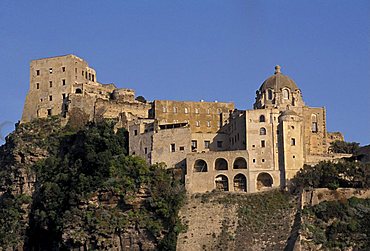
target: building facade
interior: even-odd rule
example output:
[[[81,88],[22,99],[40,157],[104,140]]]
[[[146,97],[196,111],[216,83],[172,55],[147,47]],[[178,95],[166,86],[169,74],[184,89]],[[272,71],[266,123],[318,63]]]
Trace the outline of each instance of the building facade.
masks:
[[[169,168],[181,168],[184,172],[185,187],[189,193],[207,192],[215,189],[236,192],[255,192],[277,187],[284,187],[304,164],[315,164],[322,160],[334,160],[343,156],[328,152],[331,141],[344,139],[340,132],[330,133],[326,131],[326,113],[324,107],[309,107],[304,103],[301,91],[292,79],[281,73],[280,67],[276,65],[274,74],[265,80],[257,91],[255,103],[252,110],[236,110],[233,103],[220,102],[155,100],[151,102],[135,99],[135,92],[130,89],[119,89],[113,84],[102,84],[97,81],[95,70],[89,67],[85,61],[73,55],[31,61],[30,74],[30,89],[26,99],[21,123],[56,115],[61,116],[67,120],[77,111],[86,115],[89,121],[99,118],[115,119],[118,127],[126,127],[129,133],[129,154],[142,156],[149,164],[163,163]]]

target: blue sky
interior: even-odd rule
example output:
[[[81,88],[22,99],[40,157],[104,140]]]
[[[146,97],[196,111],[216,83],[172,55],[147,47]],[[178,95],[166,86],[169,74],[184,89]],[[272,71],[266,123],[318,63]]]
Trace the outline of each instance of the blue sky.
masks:
[[[327,110],[327,127],[329,131],[342,131],[346,140],[359,142],[363,145],[370,143],[370,0],[360,0],[262,1],[211,0],[163,1],[142,0],[110,1],[13,1],[1,0],[0,5],[0,91],[0,126],[3,134],[13,127],[3,122],[9,121],[14,123],[20,119],[29,83],[29,62],[33,59],[72,53],[84,58],[97,72],[98,81],[104,83],[113,82],[119,87],[134,88],[136,93],[150,100],[159,99],[223,101],[234,101],[238,109],[251,109],[254,101],[255,92],[266,78],[272,75],[276,64],[282,65],[282,73],[290,76],[302,90],[305,103],[310,106],[325,106]]]

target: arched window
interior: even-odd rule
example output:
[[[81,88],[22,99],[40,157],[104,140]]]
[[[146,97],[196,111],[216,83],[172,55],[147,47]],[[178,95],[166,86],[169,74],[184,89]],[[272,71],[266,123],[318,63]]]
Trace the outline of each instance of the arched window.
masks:
[[[263,127],[261,127],[260,130],[260,135],[266,135],[266,129]]]
[[[194,168],[194,172],[206,172],[208,171],[207,164],[204,160],[200,159],[199,159],[195,161]]]
[[[217,177],[216,175],[215,181],[216,189],[222,191],[229,191],[228,178],[227,176],[223,175],[218,175]]]
[[[289,90],[287,89],[283,89],[282,91],[283,95],[283,99],[289,99]]]
[[[222,158],[218,158],[217,160],[216,158],[215,165],[215,170],[228,170],[228,164],[226,160]]]
[[[257,189],[259,190],[269,188],[271,188],[273,184],[273,180],[270,174],[266,173],[260,173],[257,177]]]
[[[188,108],[185,108],[184,110],[186,115],[188,112]]]
[[[316,132],[314,133],[318,132],[317,117],[317,115],[316,114],[312,114],[311,117],[312,126],[311,126],[312,128],[312,132]]]
[[[245,175],[241,174],[237,174],[234,178],[234,191],[238,192],[246,192],[247,190],[247,183]]]
[[[264,115],[260,115],[259,120],[259,122],[265,122],[265,116]]]
[[[239,158],[236,158],[233,165],[233,169],[247,169],[247,164],[246,160],[242,157],[237,157]]]
[[[273,91],[270,89],[268,89],[267,92],[267,98],[268,100],[272,100],[273,98]]]
[[[82,94],[82,90],[79,88],[78,87],[75,91],[76,94]]]

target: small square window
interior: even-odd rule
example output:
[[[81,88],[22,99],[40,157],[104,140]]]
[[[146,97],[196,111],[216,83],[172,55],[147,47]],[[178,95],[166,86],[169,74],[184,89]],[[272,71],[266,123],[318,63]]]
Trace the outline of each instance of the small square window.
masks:
[[[261,143],[261,147],[264,148],[266,146],[265,141],[266,140],[262,140]]]
[[[210,141],[204,141],[204,147],[205,149],[209,149],[210,145]]]
[[[180,151],[184,151],[185,149],[185,147],[184,146],[180,146],[179,149]]]
[[[191,150],[193,151],[197,149],[197,140],[192,140],[191,143]]]
[[[265,159],[262,159],[262,162],[265,162]]]
[[[49,116],[53,115],[52,114],[52,109],[47,109],[48,115]]]
[[[291,138],[291,145],[294,146],[296,145],[296,141],[295,138]]]
[[[256,161],[256,159],[253,159],[252,162],[255,163]]]
[[[53,69],[51,68],[49,68],[49,73],[52,74],[53,73]]]
[[[222,148],[223,146],[223,141],[217,141],[217,146],[218,148]]]

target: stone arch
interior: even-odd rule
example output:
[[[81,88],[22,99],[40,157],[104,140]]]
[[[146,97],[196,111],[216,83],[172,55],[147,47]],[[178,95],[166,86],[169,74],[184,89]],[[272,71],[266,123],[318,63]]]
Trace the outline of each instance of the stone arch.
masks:
[[[257,179],[257,190],[265,189],[267,188],[271,188],[273,184],[273,179],[271,175],[267,173],[263,172],[263,173],[258,174]]]
[[[203,159],[199,159],[195,161],[194,166],[194,172],[206,172],[208,171],[208,167],[206,161],[202,160]]]
[[[215,162],[215,170],[228,170],[228,162],[223,158],[217,158]]]
[[[216,190],[225,191],[229,191],[228,177],[225,175],[219,175],[217,176],[216,176],[215,180],[215,184]]]
[[[233,165],[233,169],[247,169],[247,160],[246,162],[245,158],[241,157],[237,157],[234,161]]]
[[[265,116],[264,115],[260,115],[259,120],[259,122],[265,122]]]
[[[82,94],[82,89],[80,88],[76,88],[75,93],[78,94]]]
[[[235,176],[233,181],[234,185],[234,191],[238,192],[247,192],[247,180],[245,175],[240,173]]]

